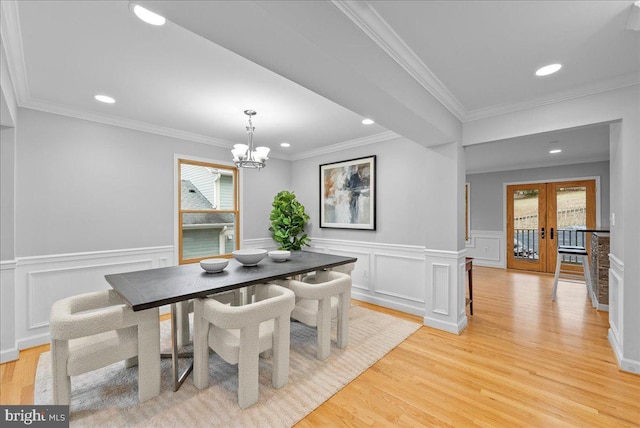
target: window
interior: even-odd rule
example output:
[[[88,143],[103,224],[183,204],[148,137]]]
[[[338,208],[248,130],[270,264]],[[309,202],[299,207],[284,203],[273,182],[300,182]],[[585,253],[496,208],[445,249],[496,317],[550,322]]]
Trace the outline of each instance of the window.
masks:
[[[215,257],[229,257],[232,251],[239,248],[239,221],[237,168],[233,167],[189,160],[179,159],[178,164],[179,232],[179,263],[184,264],[197,262],[203,259]]]

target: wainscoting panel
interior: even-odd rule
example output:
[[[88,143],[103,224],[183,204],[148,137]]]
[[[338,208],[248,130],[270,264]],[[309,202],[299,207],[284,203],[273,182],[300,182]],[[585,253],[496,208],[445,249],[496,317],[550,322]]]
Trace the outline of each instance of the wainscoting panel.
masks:
[[[612,254],[609,254],[610,263],[609,276],[609,321],[610,327],[608,333],[608,339],[613,349],[618,361],[619,366],[622,366],[623,352],[623,332],[621,331],[623,310],[623,298],[621,290],[624,290],[623,284],[624,272],[624,263]]]
[[[425,266],[427,275],[425,284],[427,298],[425,304],[424,324],[431,327],[457,334],[466,328],[468,320],[466,315],[464,295],[465,267],[465,261],[466,251],[449,251],[426,249],[425,254],[426,261]]]
[[[146,270],[154,267],[152,258],[133,261],[118,262],[107,264],[98,264],[76,267],[31,271],[27,273],[28,325],[29,330],[49,326],[49,311],[55,301],[78,294],[80,289],[82,293],[102,290],[106,290],[111,288],[104,278],[105,275],[130,271]]]
[[[19,356],[19,351],[16,344],[15,335],[15,315],[16,311],[15,300],[15,271],[17,263],[14,259],[0,262],[0,363],[16,360]]]
[[[371,260],[372,254],[365,251],[353,250],[346,250],[343,248],[336,248],[330,246],[323,251],[333,254],[348,257],[354,257],[358,259],[355,265],[354,269],[351,273],[352,279],[352,288],[359,289],[365,292],[371,291],[373,287],[370,272],[372,272],[371,265]]]
[[[423,316],[425,295],[424,247],[340,240],[312,237],[310,251],[327,252],[334,254],[358,258],[352,273],[352,298],[417,315]]]
[[[425,303],[424,272],[424,258],[410,257],[405,255],[391,254],[374,254],[375,265],[375,279],[374,292],[380,294],[415,302],[422,305]]]
[[[473,265],[501,268],[506,268],[506,259],[505,261],[506,250],[505,233],[502,231],[492,231],[470,230],[470,240],[466,243],[467,257],[474,257]]]
[[[174,257],[173,246],[80,253],[20,258],[16,259],[15,291],[14,304],[16,308],[25,308],[15,313],[15,345],[19,350],[50,342],[48,329],[50,308],[55,301],[70,296],[94,291],[111,289],[103,276],[110,274],[170,266]]]
[[[449,273],[450,265],[439,263],[432,263],[432,276],[431,280],[433,285],[432,290],[432,296],[433,312],[447,316],[449,315]]]

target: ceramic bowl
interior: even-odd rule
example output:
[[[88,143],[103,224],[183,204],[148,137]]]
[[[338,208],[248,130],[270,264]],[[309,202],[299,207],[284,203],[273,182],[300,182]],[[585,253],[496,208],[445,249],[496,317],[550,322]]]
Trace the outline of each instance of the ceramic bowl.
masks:
[[[268,255],[274,262],[282,262],[287,261],[291,254],[290,251],[286,250],[275,250],[269,252]]]
[[[228,259],[220,258],[215,258],[211,259],[208,259],[200,261],[200,265],[202,269],[203,269],[208,273],[217,273],[223,271],[226,266],[228,265],[229,261]]]
[[[239,262],[245,266],[254,266],[258,264],[267,254],[267,250],[263,249],[242,249],[240,250],[236,250],[232,252],[234,258]]]

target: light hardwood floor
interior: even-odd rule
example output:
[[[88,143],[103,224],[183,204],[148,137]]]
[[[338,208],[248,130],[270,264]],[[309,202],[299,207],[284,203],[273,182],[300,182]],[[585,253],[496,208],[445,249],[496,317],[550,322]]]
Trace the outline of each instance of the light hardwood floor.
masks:
[[[590,305],[583,284],[560,282],[557,303],[551,302],[553,276],[479,267],[474,267],[474,315],[469,317],[469,325],[459,336],[423,327],[300,422],[296,427],[341,426],[483,426],[506,427],[523,426],[544,427],[567,426],[609,427],[640,426],[640,376],[619,371],[607,339],[608,313],[595,311]],[[0,365],[0,404],[33,404],[33,385],[38,355],[49,349],[46,345],[21,352],[19,361]],[[354,301],[357,304],[417,322],[422,318]]]

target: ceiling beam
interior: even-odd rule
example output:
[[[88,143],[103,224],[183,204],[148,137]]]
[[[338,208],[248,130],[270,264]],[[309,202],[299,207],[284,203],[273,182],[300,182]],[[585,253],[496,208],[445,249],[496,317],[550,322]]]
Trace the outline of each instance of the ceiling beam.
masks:
[[[461,140],[461,122],[430,93],[366,34],[330,2],[245,1],[241,2],[142,1],[144,6],[164,16],[172,22],[240,55],[364,117],[370,117],[379,124],[421,145],[432,146]]]

